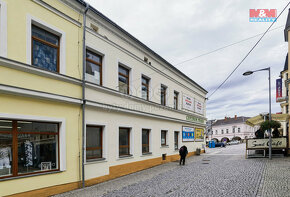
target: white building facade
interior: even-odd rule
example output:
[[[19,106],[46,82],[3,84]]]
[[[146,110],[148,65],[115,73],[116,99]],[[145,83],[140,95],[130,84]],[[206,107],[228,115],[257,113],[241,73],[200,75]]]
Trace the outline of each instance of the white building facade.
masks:
[[[87,13],[86,34],[86,67],[85,98],[86,102],[85,111],[86,128],[85,137],[85,164],[84,173],[87,186],[166,162],[173,161],[179,158],[178,149],[183,145],[188,146],[189,155],[194,155],[197,148],[201,149],[205,146],[204,133],[206,122],[206,105],[205,100],[207,91],[178,70],[165,60],[116,24],[93,8],[91,6]],[[183,140],[183,127],[192,129],[200,140]],[[66,1],[77,10],[83,9],[82,2]]]
[[[250,119],[247,117],[242,117],[244,116],[239,117],[235,116],[234,118],[226,117],[223,119],[218,120],[214,123],[212,125],[212,135],[209,135],[209,139],[211,140],[224,141],[241,140],[255,137],[255,131],[257,131],[259,127],[258,126],[252,127],[248,125],[245,123],[247,119]]]

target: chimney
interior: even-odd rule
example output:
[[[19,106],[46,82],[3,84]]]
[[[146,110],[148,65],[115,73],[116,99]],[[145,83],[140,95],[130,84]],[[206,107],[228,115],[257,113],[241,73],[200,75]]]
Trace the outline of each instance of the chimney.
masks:
[[[237,115],[235,115],[235,120],[237,120]]]

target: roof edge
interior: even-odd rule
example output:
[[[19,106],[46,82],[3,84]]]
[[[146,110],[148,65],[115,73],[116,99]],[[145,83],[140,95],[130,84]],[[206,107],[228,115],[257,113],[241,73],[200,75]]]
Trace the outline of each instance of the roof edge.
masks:
[[[155,52],[143,43],[129,33],[118,25],[103,14],[90,5],[89,8],[91,10],[106,21],[115,27],[130,38],[134,41],[141,45],[141,46],[150,52],[167,65],[171,68],[176,71],[187,79],[192,83],[202,90],[203,92],[207,94],[209,92],[206,90],[201,86],[178,69],[170,63]],[[81,4],[81,5],[86,6],[86,2],[83,0],[74,0],[76,1]]]

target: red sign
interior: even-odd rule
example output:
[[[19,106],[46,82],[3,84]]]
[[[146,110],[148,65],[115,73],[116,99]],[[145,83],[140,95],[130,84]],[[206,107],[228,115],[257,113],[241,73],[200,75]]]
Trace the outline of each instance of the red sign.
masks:
[[[275,18],[277,17],[277,13],[276,9],[250,9],[250,17],[253,18]]]
[[[275,9],[250,9],[249,12],[249,21],[252,22],[275,22],[277,18],[277,10]]]

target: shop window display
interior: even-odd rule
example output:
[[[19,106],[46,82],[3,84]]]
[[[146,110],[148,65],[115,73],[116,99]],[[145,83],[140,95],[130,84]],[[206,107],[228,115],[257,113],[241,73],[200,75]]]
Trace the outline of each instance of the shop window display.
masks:
[[[53,170],[58,170],[59,167],[58,162],[58,123],[45,123],[28,121],[10,120],[0,120],[0,177],[13,176],[18,176],[35,173]]]

